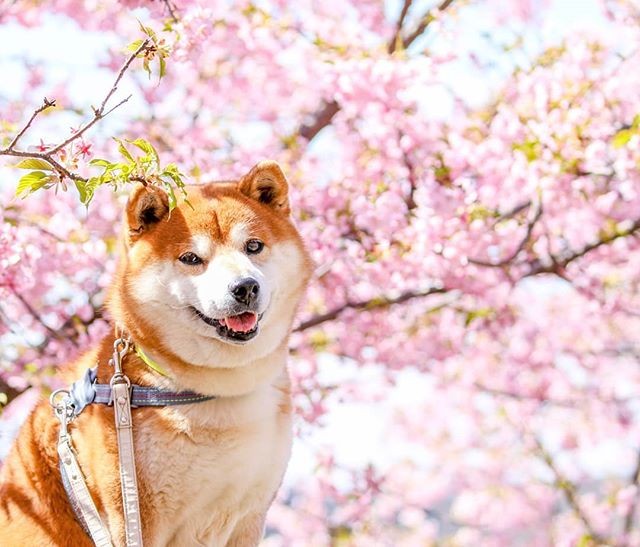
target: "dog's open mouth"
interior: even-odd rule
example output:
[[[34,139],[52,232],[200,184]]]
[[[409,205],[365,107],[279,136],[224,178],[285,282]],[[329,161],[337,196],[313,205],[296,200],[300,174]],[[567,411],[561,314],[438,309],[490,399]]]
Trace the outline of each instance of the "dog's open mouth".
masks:
[[[248,311],[240,314],[219,319],[212,318],[205,315],[196,308],[191,307],[197,317],[209,325],[215,327],[219,336],[237,341],[247,341],[253,338],[258,332],[258,324],[261,317],[257,313]]]

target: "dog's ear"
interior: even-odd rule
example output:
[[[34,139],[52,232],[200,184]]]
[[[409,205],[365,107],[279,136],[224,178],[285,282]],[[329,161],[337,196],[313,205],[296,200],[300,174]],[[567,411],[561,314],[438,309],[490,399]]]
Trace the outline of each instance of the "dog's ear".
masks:
[[[277,162],[269,160],[258,163],[245,176],[241,178],[238,184],[238,189],[246,196],[285,214],[290,213],[288,195],[288,182],[282,170]]]
[[[169,212],[169,201],[167,193],[163,190],[155,186],[138,184],[134,189],[129,198],[126,209],[128,232],[131,242],[135,241],[138,237],[150,229],[153,225],[157,223],[167,216]]]

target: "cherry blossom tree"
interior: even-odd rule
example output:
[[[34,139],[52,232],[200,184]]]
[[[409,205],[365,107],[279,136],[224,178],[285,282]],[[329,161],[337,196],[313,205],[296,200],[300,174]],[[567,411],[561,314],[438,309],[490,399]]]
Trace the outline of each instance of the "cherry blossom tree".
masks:
[[[310,473],[287,482],[270,513],[265,545],[640,545],[640,296],[640,9],[628,0],[599,1],[600,31],[571,32],[550,41],[535,33],[554,1],[328,2],[165,0],[61,0],[45,4],[23,0],[0,5],[0,25],[36,32],[54,18],[75,24],[77,48],[88,35],[103,35],[106,44],[94,70],[108,76],[105,86],[92,85],[81,94],[47,74],[46,68],[21,58],[18,91],[0,93],[0,156],[7,162],[0,179],[0,389],[6,402],[29,388],[51,389],[57,364],[76,355],[107,329],[101,302],[113,269],[116,232],[128,181],[138,178],[169,188],[239,175],[261,158],[277,158],[292,179],[294,214],[318,268],[293,336],[290,370],[294,380],[298,446]],[[368,430],[379,434],[378,448],[355,459],[347,457]],[[344,417],[351,431],[348,438],[323,438],[321,432]]]

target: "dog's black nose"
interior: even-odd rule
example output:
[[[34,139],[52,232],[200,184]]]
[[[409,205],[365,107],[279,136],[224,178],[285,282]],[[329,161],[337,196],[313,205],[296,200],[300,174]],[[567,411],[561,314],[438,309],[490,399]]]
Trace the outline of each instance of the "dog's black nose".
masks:
[[[253,304],[258,296],[259,292],[259,283],[254,279],[249,277],[247,278],[243,278],[237,281],[230,286],[230,291],[238,302],[249,306]]]

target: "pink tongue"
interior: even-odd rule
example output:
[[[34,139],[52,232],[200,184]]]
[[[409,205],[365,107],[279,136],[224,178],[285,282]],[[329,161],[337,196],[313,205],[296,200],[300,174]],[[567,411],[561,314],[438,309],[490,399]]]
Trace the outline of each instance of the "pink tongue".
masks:
[[[249,312],[246,312],[239,315],[225,318],[226,325],[231,329],[237,332],[247,332],[253,329],[256,324],[257,320],[257,314]]]

